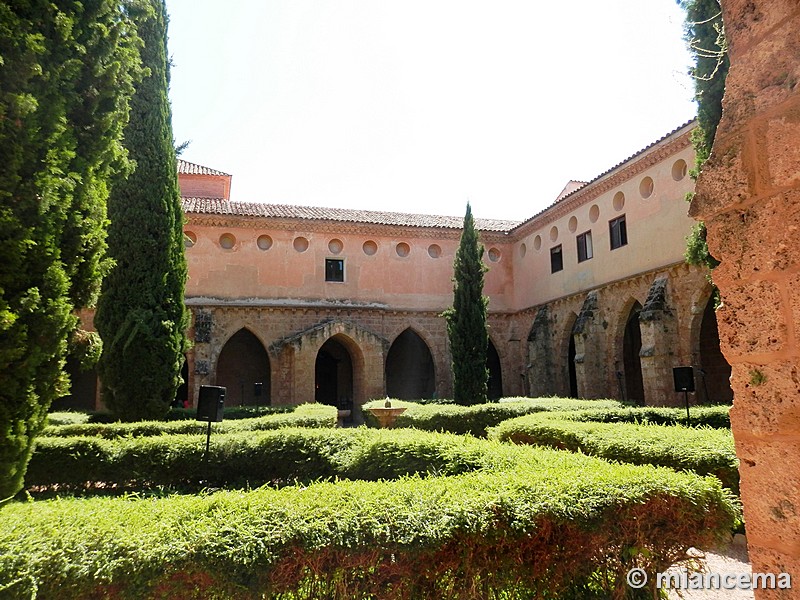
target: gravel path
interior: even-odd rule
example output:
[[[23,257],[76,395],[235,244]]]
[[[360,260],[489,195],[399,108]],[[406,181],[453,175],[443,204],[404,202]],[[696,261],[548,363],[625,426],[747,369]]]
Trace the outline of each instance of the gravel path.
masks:
[[[706,572],[723,574],[732,574],[751,573],[751,566],[748,559],[746,545],[742,543],[732,543],[724,550],[718,553],[698,552],[697,555],[705,566]],[[668,598],[672,600],[684,599],[689,600],[754,600],[754,594],[752,590],[745,590],[708,589],[704,590],[670,590]]]

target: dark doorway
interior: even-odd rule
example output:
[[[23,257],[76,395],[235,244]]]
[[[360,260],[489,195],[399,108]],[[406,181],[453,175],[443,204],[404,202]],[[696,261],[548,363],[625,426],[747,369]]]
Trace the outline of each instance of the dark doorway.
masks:
[[[182,381],[177,390],[174,405],[177,407],[181,407],[188,406],[189,401],[188,382],[189,370],[188,361],[185,356],[181,372],[181,377]]]
[[[70,379],[70,388],[69,395],[60,398],[52,402],[50,411],[72,410],[89,411],[96,411],[97,381],[97,373],[95,369],[83,370],[78,360],[70,357],[66,362],[65,369]]]
[[[642,344],[639,317],[642,307],[637,301],[630,311],[624,332],[623,349],[623,359],[626,397],[627,401],[640,405],[644,405],[644,391],[640,355]]]
[[[227,387],[225,402],[226,406],[255,405],[270,405],[270,362],[266,351],[256,336],[247,329],[241,329],[229,339],[221,351],[217,365],[215,385]],[[255,383],[263,383],[261,396],[255,396]]]
[[[387,355],[385,372],[386,378],[387,395],[393,398],[409,400],[431,398],[435,396],[435,373],[432,355],[426,343],[417,333],[410,329],[405,329],[395,340],[392,344]]]
[[[699,344],[700,368],[702,372],[698,372],[698,391],[705,403],[722,404],[733,404],[733,392],[730,385],[731,368],[721,351],[716,314],[714,308],[714,297],[712,296],[707,303],[701,323]]]
[[[351,356],[343,344],[338,341],[334,337],[326,341],[318,352],[315,365],[315,402],[335,406],[341,409],[352,409],[353,397],[353,370]]]
[[[577,398],[578,396],[577,378],[575,361],[576,351],[574,336],[575,335],[571,332],[569,336],[568,357],[569,394],[571,398]]]
[[[487,368],[489,372],[488,387],[488,400],[497,400],[503,396],[502,371],[500,357],[493,343],[490,338],[488,343],[487,354]]]

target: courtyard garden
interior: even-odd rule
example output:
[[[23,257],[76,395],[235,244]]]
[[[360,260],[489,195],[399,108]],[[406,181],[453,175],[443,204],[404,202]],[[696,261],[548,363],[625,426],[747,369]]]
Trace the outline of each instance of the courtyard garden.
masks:
[[[312,404],[281,411],[231,411],[213,429],[209,453],[205,455],[205,424],[186,418],[186,411],[171,411],[172,420],[131,423],[98,423],[80,413],[54,413],[38,441],[25,479],[26,499],[6,505],[0,525],[0,597],[17,598],[521,598],[653,598],[653,589],[635,590],[627,586],[626,575],[634,566],[654,574],[686,558],[687,548],[709,549],[725,541],[739,524],[737,465],[725,407],[695,407],[689,426],[683,409],[631,408],[614,401],[515,398],[471,407],[392,401],[406,409],[392,429],[379,429],[367,410],[384,400],[365,405],[366,427],[337,428],[336,408]]]

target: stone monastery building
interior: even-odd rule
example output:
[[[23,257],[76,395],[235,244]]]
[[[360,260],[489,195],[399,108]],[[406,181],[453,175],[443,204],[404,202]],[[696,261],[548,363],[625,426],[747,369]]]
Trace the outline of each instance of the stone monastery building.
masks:
[[[227,386],[226,404],[292,404],[314,401],[347,406],[386,396],[408,399],[452,396],[453,386],[445,321],[439,314],[452,304],[454,259],[464,218],[230,201],[231,175],[180,160],[178,166],[185,215],[186,251],[189,269],[185,300],[193,315],[190,337],[195,341],[183,373],[187,384],[179,393],[193,402],[201,385]],[[588,398],[622,398],[652,405],[680,404],[684,397],[673,390],[672,368],[678,366],[695,366],[696,402],[731,402],[730,368],[720,352],[712,289],[705,269],[684,264],[685,239],[693,225],[684,196],[694,188],[688,169],[695,159],[689,138],[695,123],[689,122],[589,182],[570,182],[551,206],[523,222],[476,219],[488,267],[484,292],[489,298],[489,344],[490,396],[568,396]],[[72,401],[98,406],[96,380],[75,385]],[[80,393],[94,397],[80,402]]]

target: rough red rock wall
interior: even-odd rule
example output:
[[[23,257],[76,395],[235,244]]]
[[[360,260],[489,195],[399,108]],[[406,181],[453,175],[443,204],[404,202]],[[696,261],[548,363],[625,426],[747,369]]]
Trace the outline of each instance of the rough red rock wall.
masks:
[[[800,330],[800,44],[800,3],[796,0],[722,0],[723,14],[732,64],[727,81],[723,115],[711,155],[699,179],[691,215],[706,221],[710,252],[723,262],[712,275],[721,292],[725,308],[718,312],[721,347],[732,367],[732,383],[735,394],[732,425],[740,460],[741,486],[753,572],[791,572],[795,589],[791,591],[756,591],[756,598],[800,598],[800,386],[798,334]]]

